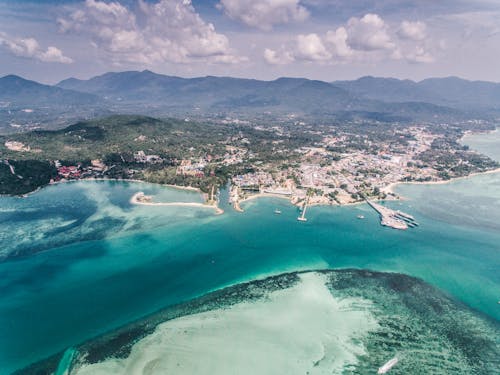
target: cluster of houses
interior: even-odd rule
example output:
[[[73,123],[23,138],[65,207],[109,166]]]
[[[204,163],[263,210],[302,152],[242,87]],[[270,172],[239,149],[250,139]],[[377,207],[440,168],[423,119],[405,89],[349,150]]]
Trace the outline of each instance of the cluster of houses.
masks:
[[[176,173],[177,175],[198,177],[201,178],[205,176],[204,170],[207,164],[207,161],[201,158],[198,162],[192,162],[191,160],[187,159],[182,160],[180,164],[177,168]]]
[[[61,164],[60,160],[56,160],[54,163],[57,169],[58,173],[58,180],[65,179],[79,179],[85,177],[97,177],[101,176],[103,172],[107,171],[107,166],[100,160],[96,159],[91,161],[91,165],[87,167],[83,167],[81,164],[66,166]]]
[[[140,163],[149,163],[154,164],[163,162],[163,160],[160,156],[156,155],[148,155],[143,151],[141,150],[135,153],[134,154],[134,158],[135,162]]]
[[[261,186],[269,186],[274,185],[275,182],[273,177],[270,173],[258,171],[260,172],[248,173],[244,175],[238,175],[233,177],[233,183],[243,189],[250,189],[257,188],[257,189]]]

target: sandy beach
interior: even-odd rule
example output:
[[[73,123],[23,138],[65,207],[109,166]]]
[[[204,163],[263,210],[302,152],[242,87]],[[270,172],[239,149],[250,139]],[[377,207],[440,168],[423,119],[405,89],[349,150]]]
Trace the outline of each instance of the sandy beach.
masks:
[[[239,203],[241,203],[255,199],[260,198],[267,197],[284,199],[290,201],[290,196],[280,195],[281,194],[263,193],[258,193],[249,196],[243,199],[239,200]]]
[[[244,212],[244,210],[241,206],[241,202],[242,203],[256,199],[265,197],[276,198],[284,199],[290,202],[290,198],[291,197],[278,194],[266,193],[256,193],[258,194],[253,194],[246,197],[233,202],[233,206],[236,211],[239,212]]]
[[[144,196],[144,192],[139,192],[134,194],[130,200],[131,205],[132,204],[148,206],[167,206],[188,207],[205,208],[214,209],[217,214],[221,214],[224,212],[221,208],[216,205],[209,205],[205,203],[189,202],[159,202],[145,201],[138,199],[142,196]]]

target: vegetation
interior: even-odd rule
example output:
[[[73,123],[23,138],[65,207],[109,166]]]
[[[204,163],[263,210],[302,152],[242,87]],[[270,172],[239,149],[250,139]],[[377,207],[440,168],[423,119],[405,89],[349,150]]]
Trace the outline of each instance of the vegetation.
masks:
[[[47,161],[31,160],[6,160],[5,162],[0,164],[0,194],[11,194],[20,195],[25,194],[34,190],[41,186],[48,184],[51,179],[57,176],[57,171],[53,164]]]
[[[288,119],[262,126],[221,121],[201,122],[173,119],[162,120],[144,116],[116,115],[101,119],[80,122],[60,130],[39,130],[0,137],[0,193],[5,194],[23,194],[50,183],[50,179],[93,177],[120,179],[132,178],[157,183],[197,187],[206,192],[223,185],[234,176],[263,171],[276,175],[277,171],[287,171],[288,178],[292,178],[299,189],[301,184],[297,171],[304,162],[326,167],[347,157],[352,153],[370,154],[379,157],[387,153],[394,155],[402,154],[415,140],[408,125],[371,122],[322,122],[311,124]],[[430,148],[418,155],[408,166],[418,168],[432,168],[442,180],[498,167],[497,163],[462,146],[457,142],[469,124],[432,126],[432,133],[437,134]],[[358,167],[351,171],[341,170],[344,175],[380,177],[384,173],[376,165],[369,168]],[[324,137],[336,138],[335,143],[325,146],[326,152],[318,154],[309,152],[311,148],[324,147]],[[16,150],[9,149],[5,143],[14,141],[23,145]],[[380,194],[379,190],[366,187],[366,194],[376,196]],[[75,175],[68,174],[64,167],[77,168]],[[405,180],[411,181],[414,177],[409,173]],[[340,188],[346,190],[347,184],[341,183]]]
[[[58,161],[61,166],[77,165],[81,167],[88,167],[93,159],[101,161],[108,167],[101,177],[114,178],[135,178],[157,183],[186,185],[197,187],[206,192],[225,183],[232,175],[252,170],[256,161],[282,164],[295,159],[294,154],[289,150],[314,138],[308,135],[289,138],[278,144],[272,142],[280,138],[272,132],[245,126],[237,126],[228,124],[200,123],[173,119],[161,120],[149,117],[120,115],[91,121],[77,123],[64,129],[52,131],[35,131],[0,137],[0,159],[17,160],[24,163],[33,165],[33,173],[40,178],[29,179],[30,183],[17,179],[10,174],[8,166],[4,165],[2,169],[3,193],[22,194],[49,183],[50,179],[57,176],[53,162]],[[201,171],[200,176],[184,175],[175,172],[183,159],[194,160],[208,158],[212,159]],[[227,146],[244,149],[249,155],[244,161],[230,165],[221,164]],[[16,141],[30,146],[30,151],[10,151],[4,144],[8,141]],[[137,162],[135,155],[141,151],[148,155],[159,156],[158,162]],[[43,176],[38,174],[42,164],[46,170]]]

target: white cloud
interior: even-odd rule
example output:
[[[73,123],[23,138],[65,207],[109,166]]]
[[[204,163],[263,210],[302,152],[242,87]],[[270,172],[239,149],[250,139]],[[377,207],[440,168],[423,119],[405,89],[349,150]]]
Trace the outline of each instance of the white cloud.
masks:
[[[334,54],[339,57],[344,58],[348,57],[353,55],[354,51],[347,43],[348,37],[347,31],[344,27],[340,27],[333,31],[328,31],[325,38],[326,41],[331,44]]]
[[[407,61],[415,63],[431,63],[435,61],[434,57],[422,46],[416,46],[413,50],[406,53],[404,57]]]
[[[388,32],[388,26],[380,16],[376,14],[367,14],[361,18],[356,18],[354,17],[349,20],[347,26],[348,42],[351,47],[355,49],[364,51],[385,50],[392,50],[396,47]]]
[[[264,52],[264,59],[270,64],[286,64],[298,60],[304,60],[334,63],[351,62],[355,61],[359,63],[376,62],[386,60],[403,60],[414,63],[429,63],[435,60],[427,48],[426,33],[426,25],[422,22],[412,22],[406,21],[402,22],[397,32],[392,32],[388,24],[378,14],[367,14],[361,18],[351,18],[345,26],[341,26],[334,30],[328,30],[324,36],[313,33],[306,35],[298,35],[295,40],[286,47],[282,46],[279,51],[267,48]]]
[[[420,21],[414,22],[406,21],[406,20],[401,23],[398,33],[399,36],[404,39],[408,39],[416,41],[420,41],[426,39],[426,24]]]
[[[427,27],[425,23],[420,21],[413,22],[404,20],[397,31],[397,34],[401,40],[400,46],[397,51],[394,52],[395,59],[403,59],[412,63],[431,63],[436,61],[428,49]]]
[[[229,46],[229,42],[226,36],[215,31],[215,27],[210,23],[206,23],[196,11],[189,0],[161,0],[156,3],[152,4],[139,0],[139,13],[137,14],[118,2],[107,2],[96,0],[86,0],[84,6],[74,11],[67,17],[59,20],[60,28],[63,32],[72,32],[88,34],[92,37],[92,42],[115,63],[130,63],[151,65],[168,62],[179,63],[198,61],[233,63],[245,60],[235,55]]]
[[[296,58],[303,60],[316,61],[323,61],[331,59],[332,55],[326,48],[323,43],[320,37],[316,33],[312,33],[307,35],[298,35],[297,39],[296,48]]]
[[[74,62],[71,58],[64,56],[61,50],[53,46],[49,46],[45,52],[40,52],[37,58],[41,61],[46,62],[56,62],[68,64]]]
[[[284,24],[292,22],[299,22],[303,21],[309,17],[309,12],[304,6],[300,5],[300,0],[222,0],[217,4],[217,8],[223,10],[225,14],[231,18],[239,21],[249,26],[258,28],[264,30],[271,30],[274,24]]]
[[[272,65],[282,65],[290,63],[294,61],[295,59],[292,53],[288,51],[287,52],[283,46],[282,49],[279,51],[274,50],[267,48],[264,51],[264,58],[266,62]]]
[[[32,38],[13,38],[4,33],[0,32],[0,47],[4,47],[8,51],[16,56],[33,59],[44,62],[51,62],[68,64],[73,62],[73,60],[63,54],[61,50],[53,46],[50,46],[45,50],[41,47],[36,39]]]

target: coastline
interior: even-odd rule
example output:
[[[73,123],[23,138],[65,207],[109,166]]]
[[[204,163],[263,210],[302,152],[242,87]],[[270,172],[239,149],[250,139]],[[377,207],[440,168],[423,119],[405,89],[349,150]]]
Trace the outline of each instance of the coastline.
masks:
[[[234,203],[234,207],[236,211],[241,212],[245,211],[240,207],[240,203],[244,203],[251,200],[262,198],[277,198],[287,200],[292,206],[301,207],[296,203],[292,202],[292,197],[277,194],[267,193],[258,193],[249,196]],[[315,202],[307,204],[309,207],[318,206],[342,207],[347,206],[354,206],[363,204],[367,203],[363,200],[361,201],[351,202],[342,204],[336,203],[329,203]],[[399,198],[388,198],[382,199],[376,201],[386,201],[399,200]]]
[[[466,137],[468,136],[484,134],[491,134],[496,133],[500,131],[500,126],[499,126],[492,130],[475,131],[469,130],[465,131],[463,135],[459,138],[459,142],[463,144],[467,144],[465,143],[464,142]]]
[[[189,186],[185,186],[168,184],[163,184],[141,180],[135,179],[108,178],[96,178],[88,177],[90,178],[70,179],[63,179],[58,181],[50,182],[45,185],[37,187],[35,190],[22,194],[0,194],[0,197],[4,197],[25,198],[36,193],[49,186],[57,185],[61,184],[82,182],[93,181],[99,181],[122,182],[132,182],[149,184],[181,190],[196,192],[202,195],[205,194],[198,188]]]
[[[393,182],[380,190],[388,194],[397,195],[394,189],[396,186],[405,184],[426,185],[436,185],[447,184],[455,181],[469,178],[480,175],[487,174],[500,173],[500,167],[498,168],[480,172],[475,172],[464,176],[452,178],[448,180],[430,181],[421,181],[399,182]],[[496,127],[496,128],[492,130],[476,131],[469,130],[464,132],[464,134],[459,138],[459,142],[466,146],[465,137],[480,134],[491,134],[496,133],[500,131],[500,127]],[[403,199],[405,197],[399,197]],[[476,151],[480,153],[482,152]]]
[[[290,201],[290,198],[291,197],[282,195],[269,193],[256,193],[258,194],[254,194],[247,197],[238,201],[238,203],[241,203],[259,198],[268,197],[273,198],[277,198],[284,199]]]
[[[455,181],[466,179],[476,176],[489,174],[500,173],[500,167],[498,168],[481,172],[475,172],[465,176],[458,177],[452,178],[448,180],[430,181],[424,181],[396,182],[392,183],[380,190],[386,193],[397,194],[394,190],[395,187],[399,185],[409,184],[418,185],[440,185],[447,184],[451,183]]]
[[[193,191],[202,194],[201,189],[189,186],[184,186],[169,184],[164,184],[142,180],[134,179],[109,178],[96,178],[88,177],[90,178],[73,179],[56,181],[48,184],[47,186],[60,184],[63,183],[67,183],[85,181],[116,181],[133,182],[150,184],[182,190]],[[29,194],[34,193],[35,191],[28,193]],[[41,187],[36,190],[42,189]]]
[[[17,195],[1,194],[0,197],[9,197],[26,198],[40,191],[46,187],[66,183],[73,183],[85,181],[108,181],[131,182],[151,184],[174,189],[196,192],[203,194],[199,188],[188,186],[184,186],[168,184],[162,184],[134,179],[89,178],[83,178],[81,179],[56,181],[44,186],[39,187],[35,190],[21,195]],[[398,196],[394,189],[398,185],[410,184],[421,185],[436,185],[447,184],[458,180],[465,179],[480,175],[487,174],[500,173],[500,167],[495,169],[479,172],[475,172],[465,176],[452,178],[448,180],[428,181],[393,182],[380,190],[387,194],[392,194],[396,196],[395,198],[379,199],[375,201],[386,201],[404,199],[402,196]],[[211,208],[216,207],[217,215],[225,212],[216,205],[214,206],[205,203],[169,202],[143,202],[133,201],[135,194],[131,199],[132,204],[150,205],[177,206],[189,206],[206,207]],[[277,198],[286,200],[296,206],[292,201],[291,197],[278,194],[266,193],[257,193],[244,198],[234,203],[233,207],[238,212],[244,212],[243,208],[239,204],[252,200],[260,198]],[[311,203],[310,206],[351,206],[366,203],[363,201],[340,204],[320,203],[319,202]]]
[[[477,172],[464,176],[452,178],[448,180],[430,181],[393,182],[381,189],[381,192],[394,195],[394,198],[389,197],[382,199],[375,199],[375,202],[404,200],[406,198],[399,195],[393,190],[396,186],[405,184],[426,185],[439,185],[451,183],[460,180],[482,175],[500,173],[500,167],[498,168],[481,172]],[[255,199],[268,197],[269,198],[277,198],[284,199],[290,202],[292,205],[297,206],[290,197],[268,193],[258,193],[249,196],[234,203],[235,210],[239,212],[244,212],[240,205],[242,203]],[[341,204],[322,203],[318,202],[312,203],[308,206],[338,206],[338,207],[359,205],[367,203],[364,201],[357,202],[353,202]]]
[[[188,207],[207,208],[214,209],[217,216],[225,212],[216,204],[210,205],[205,203],[189,202],[151,202],[143,201],[139,200],[139,196],[144,196],[143,192],[138,192],[132,196],[130,200],[130,204],[149,206],[167,206]]]

